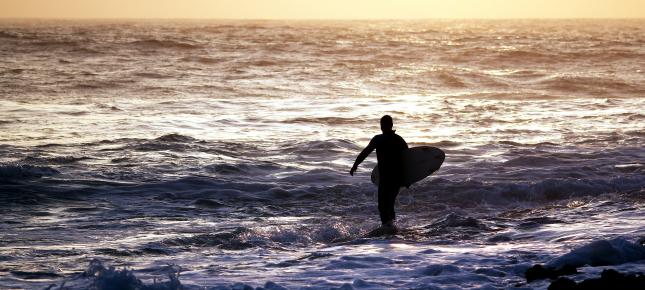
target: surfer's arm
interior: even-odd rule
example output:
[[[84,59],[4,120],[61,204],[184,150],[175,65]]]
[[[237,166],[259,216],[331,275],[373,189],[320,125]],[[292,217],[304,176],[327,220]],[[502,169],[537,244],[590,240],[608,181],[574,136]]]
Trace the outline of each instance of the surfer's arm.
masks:
[[[374,138],[373,138],[368,145],[368,146],[363,149],[356,159],[350,171],[350,175],[354,176],[353,175],[353,174],[357,169],[358,165],[363,162],[365,158],[367,158],[372,151],[376,148]]]

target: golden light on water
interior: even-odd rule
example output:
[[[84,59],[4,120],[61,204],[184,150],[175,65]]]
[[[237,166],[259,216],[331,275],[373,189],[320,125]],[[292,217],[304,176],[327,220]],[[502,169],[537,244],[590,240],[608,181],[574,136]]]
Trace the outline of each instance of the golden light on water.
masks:
[[[164,0],[86,0],[82,1],[70,0],[3,0],[0,4],[0,18],[11,18],[33,17],[42,18],[203,18],[252,19],[408,19],[431,18],[641,18],[645,17],[645,1],[637,0],[513,0],[402,0],[398,1],[384,0],[258,0],[186,0],[182,1]]]

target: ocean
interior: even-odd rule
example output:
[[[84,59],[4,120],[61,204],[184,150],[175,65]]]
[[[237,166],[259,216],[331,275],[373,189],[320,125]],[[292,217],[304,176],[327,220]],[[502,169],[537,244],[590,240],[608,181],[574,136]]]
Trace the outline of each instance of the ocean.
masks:
[[[108,21],[3,20],[0,27],[0,289],[546,289],[550,280],[526,281],[523,273],[534,264],[556,263],[570,252],[581,260],[610,256],[611,264],[582,266],[572,278],[577,281],[592,277],[609,268],[629,273],[645,272],[645,260],[639,260],[638,243],[645,235],[645,20],[486,20],[368,21]],[[348,171],[360,151],[379,130],[379,118],[386,113],[394,117],[394,129],[412,146],[436,146],[447,153],[443,166],[431,176],[401,191],[396,204],[398,235],[366,238],[362,235],[379,225],[375,186],[370,181],[370,171],[377,164],[374,152],[351,177]],[[611,244],[616,252],[585,251],[600,241]]]

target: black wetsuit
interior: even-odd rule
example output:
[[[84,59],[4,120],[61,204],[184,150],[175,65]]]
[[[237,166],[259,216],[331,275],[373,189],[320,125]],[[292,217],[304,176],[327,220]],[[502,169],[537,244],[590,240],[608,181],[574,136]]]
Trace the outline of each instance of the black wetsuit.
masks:
[[[403,184],[403,151],[408,148],[406,141],[400,136],[393,131],[377,135],[372,138],[369,144],[363,151],[367,156],[376,148],[379,171],[378,200],[378,207],[382,224],[395,220],[394,204],[400,188]]]

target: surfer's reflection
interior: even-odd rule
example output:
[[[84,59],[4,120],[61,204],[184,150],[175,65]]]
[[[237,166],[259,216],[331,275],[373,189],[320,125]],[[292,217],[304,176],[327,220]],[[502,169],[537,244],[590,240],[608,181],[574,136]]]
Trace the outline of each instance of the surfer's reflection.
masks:
[[[395,229],[394,225],[395,217],[394,204],[400,188],[403,184],[403,151],[409,147],[404,139],[393,131],[393,120],[389,115],[385,115],[380,120],[380,126],[383,133],[373,137],[368,145],[357,157],[350,171],[350,175],[353,175],[359,165],[375,148],[377,152],[377,157],[380,180],[378,186],[378,206],[381,222],[384,227]]]

